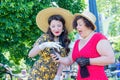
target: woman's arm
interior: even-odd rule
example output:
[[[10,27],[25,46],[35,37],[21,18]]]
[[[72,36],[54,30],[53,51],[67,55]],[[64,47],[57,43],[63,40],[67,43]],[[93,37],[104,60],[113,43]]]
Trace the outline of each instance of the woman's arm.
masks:
[[[43,37],[47,35],[45,34],[44,34],[40,36],[35,42],[32,49],[30,50],[28,55],[29,57],[33,57],[37,55],[39,53],[40,49],[39,48],[39,44],[43,43],[44,42],[44,38],[46,41],[46,39]]]
[[[72,54],[71,52],[67,57],[59,57],[58,63],[59,62],[67,66],[71,65],[73,63]]]
[[[61,75],[63,70],[65,66],[63,64],[59,64],[59,65],[56,76],[55,76],[54,80],[60,80]]]
[[[95,58],[90,58],[90,64],[93,65],[98,65],[102,66],[110,64],[115,62],[115,59],[113,50],[108,40],[100,40],[97,45],[97,49],[98,53],[102,56]]]
[[[66,57],[62,57],[57,53],[56,52],[57,56],[53,54],[51,54],[52,59],[56,62],[58,62],[66,66],[68,66],[72,64],[73,62],[72,58],[72,54],[70,54]]]
[[[57,75],[56,73],[57,76],[61,76],[63,70],[65,66],[66,65],[61,64],[60,63],[57,71]]]
[[[28,55],[29,57],[33,57],[37,55],[40,51],[40,49],[38,45],[35,45],[30,51]]]
[[[43,42],[43,43],[36,45],[31,49],[28,56],[31,57],[33,57],[37,55],[40,51],[45,49],[46,48],[55,48],[59,51],[60,48],[62,48],[61,44],[60,46],[58,42]]]

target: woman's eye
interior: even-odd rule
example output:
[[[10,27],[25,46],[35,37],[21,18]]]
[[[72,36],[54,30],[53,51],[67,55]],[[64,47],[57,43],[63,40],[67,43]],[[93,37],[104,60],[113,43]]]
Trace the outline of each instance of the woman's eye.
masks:
[[[81,26],[83,25],[79,24],[77,25]]]
[[[61,27],[61,25],[58,25],[58,27]]]
[[[56,26],[51,26],[53,28]]]

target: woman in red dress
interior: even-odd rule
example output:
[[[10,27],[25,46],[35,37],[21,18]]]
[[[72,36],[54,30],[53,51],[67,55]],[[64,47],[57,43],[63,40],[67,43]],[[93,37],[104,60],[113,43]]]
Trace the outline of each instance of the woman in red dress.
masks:
[[[95,23],[96,19],[96,17],[90,12],[86,12],[86,11],[81,14],[77,14],[73,15],[75,16],[73,23],[73,28],[77,30],[79,35],[82,37],[76,41],[71,54],[67,57],[60,57],[59,55],[59,60],[56,61],[62,63],[66,65],[71,65],[73,62],[77,62],[78,63],[78,67],[77,80],[108,80],[108,79],[106,75],[104,70],[104,66],[115,62],[115,59],[113,50],[109,42],[106,37],[102,34],[97,32],[95,32],[96,27],[94,23]],[[55,55],[51,55],[53,58],[54,59],[56,58]]]

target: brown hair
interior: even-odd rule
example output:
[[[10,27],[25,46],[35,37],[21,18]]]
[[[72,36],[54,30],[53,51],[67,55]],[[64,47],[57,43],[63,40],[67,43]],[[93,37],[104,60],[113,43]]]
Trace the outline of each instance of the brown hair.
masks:
[[[91,28],[89,29],[94,30],[94,26],[89,20],[82,16],[78,15],[79,16],[76,16],[73,22],[73,27],[75,30],[77,26],[77,22],[79,19],[83,19],[84,23],[85,23],[86,27]]]
[[[67,53],[65,54],[68,54],[70,50],[68,46],[69,46],[70,40],[68,37],[68,32],[65,25],[65,21],[63,17],[60,15],[55,15],[51,16],[48,20],[48,22],[49,26],[52,20],[57,20],[62,22],[63,26],[63,31],[61,35],[59,36],[59,40],[61,44],[59,44],[65,48]],[[50,37],[50,40],[53,41],[54,41],[54,36],[51,31],[49,27],[47,33]]]

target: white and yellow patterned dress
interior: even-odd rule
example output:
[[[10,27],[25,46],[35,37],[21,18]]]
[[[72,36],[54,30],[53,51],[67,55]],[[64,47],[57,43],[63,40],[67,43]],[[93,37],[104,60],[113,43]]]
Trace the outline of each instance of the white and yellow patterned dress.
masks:
[[[53,80],[56,74],[58,67],[59,64],[54,62],[52,58],[51,57],[49,51],[50,53],[49,48],[45,48],[44,50],[39,52],[39,56],[41,56],[39,58],[34,64],[31,70],[30,69],[30,74],[28,80]],[[47,34],[43,34],[35,43],[35,45],[41,44],[41,43],[50,41],[49,36]],[[64,48],[63,48],[60,50],[61,54],[60,55],[64,57],[65,56],[67,56]]]

